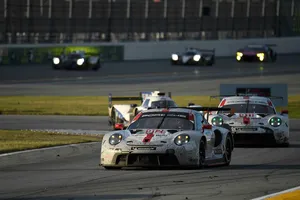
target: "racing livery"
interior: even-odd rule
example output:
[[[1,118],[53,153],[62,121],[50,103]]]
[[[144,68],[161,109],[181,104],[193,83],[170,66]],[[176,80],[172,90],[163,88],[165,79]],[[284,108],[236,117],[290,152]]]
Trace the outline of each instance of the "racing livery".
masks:
[[[202,65],[213,66],[211,65],[215,64],[215,49],[211,50],[204,49],[188,48],[187,48],[185,52],[181,53],[173,53],[171,56],[171,64],[174,65],[178,65],[182,64],[187,65]]]
[[[62,56],[58,57],[53,57],[52,61],[52,65],[53,69],[59,69],[78,70],[86,70],[91,69],[95,71],[96,71],[100,68],[101,68],[100,56],[90,56],[86,55],[84,51],[75,51],[65,56],[67,57]]]
[[[243,48],[237,50],[236,55],[236,59],[238,62],[245,61],[250,61],[269,62],[275,62],[277,58],[277,54],[275,50],[270,47],[275,46],[277,45],[266,44],[262,45],[255,44],[251,44],[253,45],[248,45]]]
[[[243,95],[239,96],[232,96],[223,98],[219,104],[218,108],[228,108],[232,109],[232,112],[224,111],[219,111],[209,116],[209,123],[218,126],[226,128],[232,132],[236,144],[257,144],[287,146],[289,145],[289,122],[288,111],[284,110],[279,113],[277,112],[275,107],[271,100],[272,97],[256,96]]]
[[[147,110],[149,108],[164,108],[168,106],[169,107],[177,107],[176,103],[171,99],[171,92],[168,93],[168,96],[166,96],[165,92],[155,91],[153,92],[140,92],[140,96],[128,97],[112,97],[111,93],[110,95],[109,93],[109,104],[108,108],[109,118],[109,124],[112,128],[114,130],[118,130],[126,128],[130,123],[134,116],[136,116],[139,112],[143,110]],[[141,101],[141,105],[139,106],[136,104],[117,104],[113,105],[111,101]]]
[[[216,111],[228,109],[216,108],[210,108],[202,107],[198,108],[176,107],[178,108],[152,109],[140,112],[134,119],[126,130],[116,131],[111,132],[104,135],[102,142],[100,160],[100,165],[108,169],[113,169],[125,167],[153,167],[192,166],[201,168],[208,165],[229,165],[231,161],[231,157],[234,146],[234,141],[229,130],[224,128],[211,125],[207,121],[199,111],[208,110],[214,110]]]

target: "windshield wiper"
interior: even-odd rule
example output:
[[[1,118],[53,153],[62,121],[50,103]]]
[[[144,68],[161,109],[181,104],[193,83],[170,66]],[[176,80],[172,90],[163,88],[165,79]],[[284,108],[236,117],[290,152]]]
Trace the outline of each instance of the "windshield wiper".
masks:
[[[158,130],[164,121],[167,115],[167,112],[160,122],[157,127]]]

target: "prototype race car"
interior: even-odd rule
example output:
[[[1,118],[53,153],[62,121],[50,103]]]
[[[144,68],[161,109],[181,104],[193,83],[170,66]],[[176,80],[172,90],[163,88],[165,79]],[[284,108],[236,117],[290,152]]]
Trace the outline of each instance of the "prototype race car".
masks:
[[[91,69],[95,71],[96,71],[100,68],[101,68],[100,56],[89,56],[84,53],[86,52],[80,51],[74,51],[66,56],[66,57],[61,56],[59,57],[53,57],[52,64],[53,69],[59,69],[78,70],[87,70]]]
[[[204,117],[197,111],[210,110],[228,110],[220,108],[207,108],[203,107],[190,109],[176,107],[178,108],[152,109],[140,112],[134,119],[126,130],[116,131],[111,132],[104,135],[102,142],[100,160],[100,165],[107,169],[115,169],[125,167],[150,167],[193,166],[201,168],[211,165],[229,165],[231,161],[231,157],[234,146],[234,140],[229,130],[224,128],[210,125]]]
[[[209,123],[218,126],[226,128],[232,132],[236,144],[248,145],[248,144],[289,146],[289,122],[288,111],[284,110],[280,113],[276,112],[276,109],[270,98],[259,96],[232,96],[223,98],[219,104],[218,108],[227,108],[232,109],[233,112],[223,111],[219,111],[209,116]]]
[[[238,62],[245,61],[250,61],[269,62],[275,62],[277,58],[277,54],[275,50],[270,47],[275,46],[277,45],[266,44],[262,45],[252,44],[253,45],[248,45],[243,48],[237,50],[236,55],[236,59]]]
[[[153,92],[140,92],[140,96],[130,97],[112,97],[111,93],[110,95],[109,93],[109,104],[108,108],[109,118],[109,126],[111,126],[113,130],[121,130],[127,127],[130,123],[134,116],[136,116],[139,112],[143,110],[147,110],[149,108],[164,108],[168,106],[169,107],[177,107],[176,103],[171,99],[171,92],[168,93],[168,96],[166,96],[165,92],[155,91]],[[112,101],[141,101],[141,105],[139,106],[136,104],[118,104],[112,105]]]
[[[171,64],[174,65],[182,65],[180,64],[189,65],[202,65],[213,66],[211,65],[215,64],[215,49],[210,50],[202,49],[191,48],[187,48],[185,52],[181,53],[173,53],[171,57]]]

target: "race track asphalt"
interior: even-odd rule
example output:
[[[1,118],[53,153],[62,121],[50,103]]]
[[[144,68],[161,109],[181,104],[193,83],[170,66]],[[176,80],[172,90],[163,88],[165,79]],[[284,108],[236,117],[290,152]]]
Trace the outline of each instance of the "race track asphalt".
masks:
[[[15,197],[17,199],[38,199],[47,200],[58,199],[71,200],[122,199],[185,200],[206,199],[210,200],[221,199],[249,199],[300,185],[300,121],[291,119],[291,146],[287,148],[235,148],[231,166],[219,168],[209,168],[202,170],[136,170],[108,171],[98,166],[99,160],[99,153],[77,156],[51,162],[16,166],[5,169],[0,169],[0,199],[7,199]],[[259,71],[256,75],[250,74],[262,66],[258,64],[242,64],[233,62],[228,59],[220,60],[216,66],[210,69],[194,67],[188,68],[176,67],[177,74],[172,71],[167,61],[150,62],[106,63],[112,66],[102,71],[105,81],[101,79],[101,70],[95,73],[72,72],[44,70],[36,66],[29,69],[22,74],[16,75],[19,68],[9,69],[5,67],[1,68],[6,74],[4,81],[2,71],[0,77],[1,81],[0,86],[1,95],[104,95],[110,92],[121,94],[125,94],[124,90],[131,95],[139,90],[167,89],[175,95],[216,94],[219,83],[229,82],[234,83],[257,82],[287,83],[289,87],[289,94],[299,94],[300,76],[299,57],[292,56],[279,58],[278,63],[268,64],[263,64],[264,72]],[[54,116],[0,116],[0,129],[80,129],[105,130],[107,126],[107,117]],[[141,81],[141,73],[151,81],[149,73],[156,72],[159,68],[163,71],[160,75],[160,81],[154,81],[150,84],[146,81]],[[240,68],[240,73],[248,74],[247,77],[237,79],[233,76],[223,80],[220,76],[236,70]],[[217,72],[221,75],[212,79],[201,79],[202,74],[214,76]],[[125,70],[125,65],[137,70],[128,75],[129,71]],[[53,80],[53,73],[61,75],[59,80]],[[171,72],[178,76],[177,80],[169,78]],[[119,77],[113,77],[114,70],[118,71]],[[159,87],[164,79],[164,87]],[[82,78],[77,78],[79,73]],[[155,67],[149,69],[149,65]],[[282,73],[286,69],[287,74]]]

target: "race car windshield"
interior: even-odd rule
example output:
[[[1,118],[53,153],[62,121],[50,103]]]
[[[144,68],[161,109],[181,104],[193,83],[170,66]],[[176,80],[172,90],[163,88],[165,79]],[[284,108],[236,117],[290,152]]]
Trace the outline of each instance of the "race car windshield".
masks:
[[[193,56],[197,53],[193,52],[189,51],[190,52],[187,52],[183,55],[189,56]]]
[[[158,129],[187,130],[194,130],[194,123],[188,119],[189,114],[187,113],[178,113],[180,112],[164,113],[154,112],[152,113],[145,113],[136,121],[131,124],[128,128],[129,130],[138,129]]]
[[[273,108],[269,106],[265,105],[257,104],[253,104],[249,103],[247,108],[247,104],[246,103],[244,104],[236,104],[226,105],[222,107],[224,108],[228,108],[233,109],[235,113],[253,113],[270,114],[275,114],[275,112]],[[228,113],[231,111],[219,111],[219,113]]]
[[[155,101],[151,102],[151,106],[149,107],[154,108],[166,108],[167,106],[170,107],[177,107],[177,106],[173,101],[163,100],[158,100],[160,101]]]
[[[70,59],[77,59],[82,58],[82,55],[78,54],[69,54],[68,57]]]

